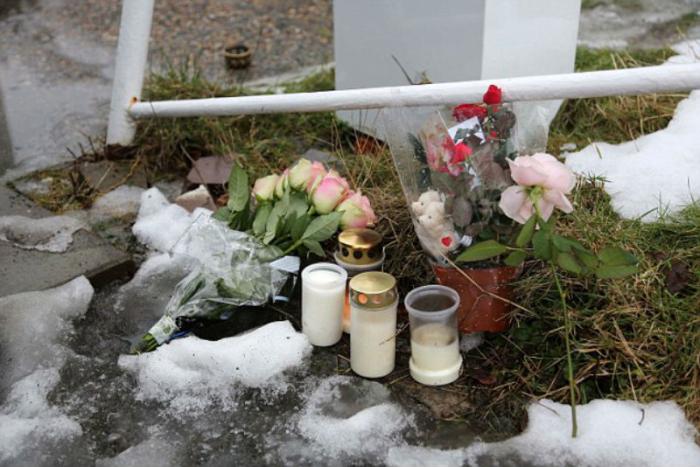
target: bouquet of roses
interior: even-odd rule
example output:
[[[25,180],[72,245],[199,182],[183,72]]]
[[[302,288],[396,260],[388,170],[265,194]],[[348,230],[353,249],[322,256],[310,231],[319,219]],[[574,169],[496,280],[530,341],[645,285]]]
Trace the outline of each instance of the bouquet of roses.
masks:
[[[228,203],[211,217],[198,218],[174,248],[174,253],[189,255],[201,264],[177,285],[162,318],[145,334],[134,348],[135,352],[151,351],[181,332],[195,320],[226,320],[239,307],[262,306],[275,298],[298,270],[300,260],[284,256],[294,253],[310,253],[325,256],[321,243],[331,237],[339,228],[362,227],[374,224],[376,217],[367,197],[350,189],[348,182],[335,171],[328,171],[321,163],[300,159],[296,164],[279,175],[269,175],[256,180],[251,191],[247,173],[237,165],[233,168],[228,181]]]
[[[390,140],[393,154],[411,210],[417,235],[422,245],[435,261],[442,263],[445,257],[454,257],[478,239],[500,239],[512,235],[515,223],[498,208],[501,193],[513,184],[510,174],[509,162],[516,156],[511,139],[511,133],[516,121],[514,113],[501,102],[501,90],[492,85],[484,96],[483,103],[458,105],[450,113],[437,111],[432,114],[417,132],[402,136],[409,144]]]

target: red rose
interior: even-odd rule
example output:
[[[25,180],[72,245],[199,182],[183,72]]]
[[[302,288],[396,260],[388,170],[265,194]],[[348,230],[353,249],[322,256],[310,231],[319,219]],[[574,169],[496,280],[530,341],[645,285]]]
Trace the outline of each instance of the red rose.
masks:
[[[490,85],[487,91],[483,97],[483,102],[488,105],[496,105],[501,103],[502,95],[502,90],[498,87],[494,85]]]
[[[451,160],[451,164],[458,164],[464,162],[472,153],[471,148],[462,141],[454,146],[454,151]]]
[[[487,109],[479,105],[473,104],[462,104],[453,108],[452,114],[455,120],[461,122],[473,117],[478,117],[480,120],[485,118],[487,115]]]

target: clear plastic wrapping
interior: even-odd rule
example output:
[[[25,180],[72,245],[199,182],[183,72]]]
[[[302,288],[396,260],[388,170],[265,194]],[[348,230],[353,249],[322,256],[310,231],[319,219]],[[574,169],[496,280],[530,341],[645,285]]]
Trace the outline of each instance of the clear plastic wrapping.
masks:
[[[416,233],[424,249],[437,263],[446,263],[445,258],[453,257],[476,240],[507,237],[513,234],[514,224],[498,207],[501,193],[513,183],[508,162],[521,153],[531,153],[544,149],[548,125],[547,112],[538,112],[536,106],[528,112],[533,118],[528,122],[517,122],[516,116],[509,105],[500,103],[495,105],[477,104],[465,104],[451,108],[428,109],[398,108],[382,109],[383,133],[389,145],[411,213]]]

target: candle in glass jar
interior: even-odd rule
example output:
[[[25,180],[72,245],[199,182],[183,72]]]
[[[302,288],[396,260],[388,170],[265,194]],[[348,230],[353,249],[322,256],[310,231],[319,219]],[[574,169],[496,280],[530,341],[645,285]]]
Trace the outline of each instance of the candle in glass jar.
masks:
[[[459,303],[459,295],[452,288],[436,285],[430,285],[415,289],[406,296],[405,303],[409,315],[411,339],[411,357],[409,364],[411,376],[420,383],[428,385],[441,385],[450,383],[457,379],[461,371],[462,359],[459,349],[456,313]]]
[[[411,356],[416,366],[430,370],[440,370],[453,366],[455,362],[459,359],[459,346],[457,337],[455,331],[440,323],[429,323],[421,326],[411,332]]]
[[[396,321],[398,297],[395,279],[389,274],[381,272],[366,272],[356,276],[350,281],[351,299],[351,346],[350,350],[351,358],[351,368],[358,375],[369,378],[376,378],[385,376],[393,371],[395,363],[396,329]]]
[[[317,346],[330,346],[336,344],[342,336],[342,318],[345,296],[345,286],[347,278],[347,272],[337,265],[330,263],[316,263],[305,268],[302,273],[302,331],[308,338],[311,344]]]

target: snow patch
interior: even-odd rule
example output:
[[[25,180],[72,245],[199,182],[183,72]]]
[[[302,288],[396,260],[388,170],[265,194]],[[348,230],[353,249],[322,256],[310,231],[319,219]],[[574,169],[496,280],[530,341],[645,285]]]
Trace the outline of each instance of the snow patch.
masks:
[[[156,400],[168,403],[175,412],[195,414],[200,413],[214,402],[220,402],[224,407],[229,409],[235,406],[235,389],[233,383],[247,387],[260,387],[281,390],[286,389],[282,373],[286,370],[301,366],[312,348],[305,335],[296,332],[288,320],[271,323],[245,334],[214,341],[203,340],[193,336],[175,340],[153,352],[136,356],[121,355],[118,362],[119,366],[135,374],[138,381],[138,390],[136,396],[138,400]]]
[[[0,409],[0,463],[23,456],[38,444],[59,443],[81,434],[82,430],[79,424],[48,403],[47,396],[59,381],[59,370],[71,351],[62,344],[73,329],[72,320],[84,315],[94,294],[94,290],[88,281],[82,276],[62,286],[44,291],[23,293],[0,298],[0,353],[4,379],[0,383],[0,389],[10,389],[4,405]]]
[[[125,450],[116,456],[111,458],[96,459],[95,467],[141,467],[145,466],[154,467],[170,467],[174,465],[178,465],[178,454],[170,443],[158,437],[152,437]]]
[[[355,457],[384,453],[389,447],[403,443],[402,432],[413,424],[412,417],[406,414],[402,408],[391,402],[389,390],[381,384],[353,377],[341,376],[334,376],[323,380],[309,397],[298,423],[298,428],[303,437],[312,442],[312,449],[316,449],[329,456],[347,455]]]
[[[443,450],[414,446],[391,447],[385,461],[388,467],[422,467],[426,466],[435,467],[461,467],[464,465],[472,466],[477,464],[477,456],[483,454],[484,449],[477,449],[471,447],[468,449]],[[478,446],[484,446],[482,443]]]
[[[126,185],[122,185],[97,199],[90,210],[90,216],[93,221],[100,221],[115,218],[120,218],[136,214],[139,210],[142,195],[145,190],[139,187]]]
[[[18,381],[13,385],[6,402],[0,410],[0,463],[21,457],[25,450],[30,449],[33,444],[60,441],[83,434],[79,424],[55,408],[50,406],[46,399],[48,394],[58,382],[59,374],[56,367],[37,371]]]
[[[697,431],[686,419],[682,410],[676,403],[671,401],[642,404],[631,401],[597,400],[577,407],[579,433],[577,438],[571,439],[571,412],[569,406],[542,399],[539,403],[529,405],[528,413],[529,425],[522,434],[494,446],[494,450],[514,451],[527,461],[537,465],[548,465],[557,466],[567,464],[586,466],[628,466],[632,465],[652,467],[696,467],[700,466],[700,447],[693,442]]]
[[[61,286],[43,291],[22,293],[0,298],[0,341],[1,345],[0,362],[2,362],[4,381],[0,382],[0,389],[18,380],[41,368],[51,367],[56,368],[62,365],[69,350],[62,345],[73,330],[72,320],[85,314],[95,291],[85,277],[81,276]]]
[[[176,204],[171,204],[163,194],[156,187],[143,192],[141,199],[141,205],[132,231],[139,241],[155,251],[170,252],[178,242],[192,226],[196,222],[209,219],[212,213],[208,210],[200,208],[191,213]]]
[[[476,466],[485,464],[556,466],[569,465],[587,467],[624,467],[628,466],[653,467],[700,467],[700,447],[694,441],[697,432],[676,403],[671,401],[642,404],[630,401],[598,400],[577,407],[578,438],[571,438],[571,412],[569,406],[542,399],[528,407],[528,426],[522,434],[498,443],[475,443],[464,449],[447,451],[416,447],[401,447],[390,450],[386,459],[387,465]]]
[[[73,240],[73,234],[78,230],[87,228],[83,222],[68,216],[54,216],[37,219],[16,215],[0,217],[0,240],[10,242],[19,248],[59,253],[67,250]]]
[[[700,197],[700,98],[700,91],[695,91],[677,105],[674,117],[666,128],[631,141],[616,145],[596,142],[575,153],[567,154],[566,165],[580,174],[600,176],[606,178],[605,189],[611,197],[613,209],[624,218],[640,218],[646,222],[658,220],[662,214],[676,212]],[[692,63],[700,60],[700,41],[690,41],[676,45],[674,49],[681,54],[671,58],[667,63],[671,66],[677,63]]]

